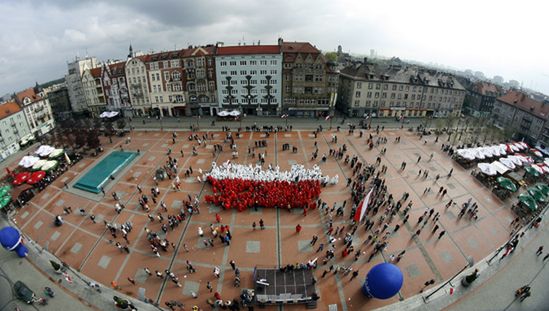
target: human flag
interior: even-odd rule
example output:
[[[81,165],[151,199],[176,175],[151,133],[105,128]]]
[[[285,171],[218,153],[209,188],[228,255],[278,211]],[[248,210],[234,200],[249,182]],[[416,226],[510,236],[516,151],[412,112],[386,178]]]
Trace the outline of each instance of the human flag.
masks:
[[[363,218],[367,209],[371,195],[373,191],[373,187],[366,196],[360,203],[355,213],[354,218],[355,222],[359,223]]]

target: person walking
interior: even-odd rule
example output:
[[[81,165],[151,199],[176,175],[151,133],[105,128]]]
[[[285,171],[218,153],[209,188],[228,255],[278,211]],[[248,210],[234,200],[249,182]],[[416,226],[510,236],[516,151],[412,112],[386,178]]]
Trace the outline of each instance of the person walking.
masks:
[[[234,260],[231,260],[230,262],[231,268],[232,266],[233,271],[236,270],[236,264]]]
[[[536,251],[536,255],[538,256],[542,254],[543,252],[544,246],[542,245],[543,246],[539,246],[538,250]]]
[[[297,224],[296,227],[296,233],[299,234],[301,232],[302,228],[300,224]]]
[[[136,283],[134,279],[130,277],[127,278],[127,279],[132,285],[136,285]]]
[[[210,281],[207,281],[207,285],[206,286],[210,293],[213,291],[212,285],[211,285]]]
[[[263,219],[260,219],[259,223],[260,225],[260,229],[262,230],[266,229],[265,228]]]
[[[358,270],[354,270],[356,271],[353,271],[351,278],[351,280],[355,279],[359,274]]]
[[[445,230],[444,230],[440,232],[438,238],[437,239],[439,240],[443,237],[446,232]]]

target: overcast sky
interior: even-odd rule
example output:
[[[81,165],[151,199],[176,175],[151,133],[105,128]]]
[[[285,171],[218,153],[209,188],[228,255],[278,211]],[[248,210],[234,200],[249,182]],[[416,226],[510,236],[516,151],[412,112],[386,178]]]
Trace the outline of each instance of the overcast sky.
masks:
[[[460,69],[480,70],[490,77],[501,74],[506,80],[515,79],[530,87],[549,94],[549,43],[546,32],[549,28],[546,18],[549,6],[540,0],[504,1],[481,0],[444,1],[436,0],[388,0],[384,1],[318,0],[311,1],[293,0],[217,0],[181,1],[123,0],[115,1],[89,0],[0,0],[1,23],[0,36],[0,95],[61,77],[66,73],[66,63],[78,56],[95,56],[102,60],[111,59],[125,59],[130,41],[136,51],[166,50],[221,41],[228,45],[243,41],[249,44],[258,40],[263,44],[274,44],[280,35],[287,41],[309,41],[324,51],[335,51],[339,43],[345,51],[358,54],[369,54],[370,49],[375,49],[378,54],[440,64]]]

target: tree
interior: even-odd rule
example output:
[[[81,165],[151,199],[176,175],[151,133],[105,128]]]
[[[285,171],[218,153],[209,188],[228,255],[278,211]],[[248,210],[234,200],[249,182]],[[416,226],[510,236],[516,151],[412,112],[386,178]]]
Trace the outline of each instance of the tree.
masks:
[[[335,52],[326,52],[324,56],[326,57],[328,61],[335,62],[337,61],[337,53]]]
[[[126,122],[124,118],[121,118],[117,120],[117,127],[119,130],[123,130],[125,128],[126,124]]]
[[[104,123],[105,127],[105,132],[106,136],[112,136],[114,133],[114,128],[113,123],[112,121],[108,121]]]
[[[98,131],[89,131],[89,132],[86,138],[87,138],[87,144],[90,148],[94,149],[99,147],[100,145],[99,135]]]

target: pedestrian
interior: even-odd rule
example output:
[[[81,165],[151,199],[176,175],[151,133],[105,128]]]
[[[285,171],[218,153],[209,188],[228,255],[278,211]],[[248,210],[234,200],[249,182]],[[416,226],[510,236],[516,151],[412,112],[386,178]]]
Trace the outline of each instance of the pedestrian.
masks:
[[[443,237],[446,232],[445,230],[444,230],[440,232],[438,238],[437,239],[439,240]]]
[[[215,218],[217,223],[221,223],[222,218],[221,217],[217,212],[215,215]]]
[[[354,270],[356,271],[353,271],[351,278],[351,280],[352,280],[358,276],[359,274],[358,270]]]
[[[542,254],[543,252],[543,250],[544,246],[539,246],[538,250],[536,251],[536,255],[538,256]]]
[[[542,260],[543,262],[548,259],[549,259],[549,253],[545,255]]]
[[[136,284],[134,279],[130,277],[128,277],[127,280],[133,285],[135,285]]]
[[[213,272],[213,273],[216,278],[220,278],[220,271],[219,267],[215,266]]]
[[[398,223],[397,226],[396,224],[393,232],[397,232],[399,230],[400,226]]]
[[[213,291],[212,286],[210,282],[211,281],[208,281],[206,286],[210,293]]]
[[[114,281],[111,281],[111,285],[113,289],[117,290],[121,289],[120,288],[116,281],[112,280]]]
[[[329,270],[324,270],[321,276],[321,278],[324,278],[329,272]]]
[[[96,223],[95,216],[96,215],[90,214],[90,217],[91,221],[95,224]]]
[[[266,229],[265,228],[263,219],[260,219],[259,223],[260,225],[260,229],[262,230]]]
[[[236,268],[236,264],[234,260],[231,260],[230,262],[231,268],[232,266],[233,272]]]
[[[152,276],[152,274],[150,270],[148,269],[150,268],[145,267],[144,269],[145,273],[149,276]]]
[[[301,232],[302,228],[300,224],[297,224],[296,229],[296,233],[299,234]]]

